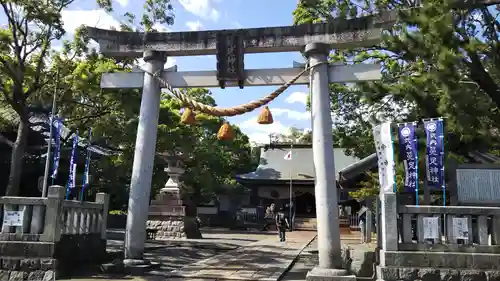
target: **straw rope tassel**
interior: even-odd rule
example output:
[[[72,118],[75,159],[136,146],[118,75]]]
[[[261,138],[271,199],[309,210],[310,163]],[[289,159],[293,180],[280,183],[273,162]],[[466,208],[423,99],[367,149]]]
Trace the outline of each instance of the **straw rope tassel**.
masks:
[[[316,66],[327,63],[329,62],[322,62],[315,65],[307,67],[290,80],[268,95],[258,100],[252,101],[248,103],[228,108],[219,108],[203,104],[192,99],[188,96],[175,90],[170,84],[161,77],[161,71],[154,73],[152,73],[144,69],[141,69],[146,73],[152,75],[155,79],[175,97],[185,105],[186,109],[182,116],[181,121],[186,124],[194,124],[196,120],[193,110],[195,110],[210,115],[219,117],[226,116],[235,116],[245,114],[269,103],[280,95],[292,85],[305,73]],[[226,120],[219,130],[217,136],[218,140],[230,140],[234,138],[234,130]],[[260,124],[272,124],[273,120],[272,115],[267,105],[262,111],[257,122]]]
[[[271,111],[270,111],[268,106],[264,106],[258,118],[257,122],[260,124],[272,124],[273,122],[273,117]]]
[[[181,122],[184,124],[192,125],[196,123],[196,118],[194,112],[189,108],[185,108],[185,109],[181,117]]]

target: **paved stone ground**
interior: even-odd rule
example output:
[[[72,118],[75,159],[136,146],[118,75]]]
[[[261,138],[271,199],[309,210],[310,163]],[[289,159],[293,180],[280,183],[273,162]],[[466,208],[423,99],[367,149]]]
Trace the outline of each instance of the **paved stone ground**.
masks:
[[[68,279],[74,281],[92,281],[101,280],[118,281],[133,280],[140,281],[166,280],[180,280],[193,280],[193,277],[186,278],[188,274],[197,273],[197,280],[203,280],[206,276],[213,280],[224,278],[226,279],[233,275],[229,280],[259,280],[257,277],[270,277],[274,279],[266,279],[260,278],[260,280],[274,280],[288,268],[301,250],[315,236],[315,232],[294,232],[289,234],[287,243],[280,243],[275,232],[255,232],[243,231],[239,232],[223,230],[211,229],[203,232],[204,239],[174,240],[158,242],[147,242],[145,254],[149,260],[159,263],[161,267],[147,276],[140,277],[95,275],[90,277]],[[108,244],[108,251],[121,251],[123,241],[110,240]],[[248,266],[253,267],[253,272],[248,273]],[[253,279],[249,279],[259,270],[261,275],[255,275]],[[116,238],[116,232],[112,235]]]
[[[201,281],[228,280],[260,280],[278,280],[277,275],[282,275],[279,280],[290,281],[304,281],[308,271],[318,264],[317,249],[317,242],[315,238],[308,246],[307,243],[315,236],[315,232],[296,232],[288,233],[287,243],[280,243],[275,232],[230,231],[223,229],[203,229],[204,239],[196,240],[173,240],[162,242],[151,242],[147,243],[146,255],[148,259],[153,260],[161,264],[161,268],[149,276],[137,277],[123,276],[114,278],[109,276],[96,276],[84,279],[69,279],[73,281],[124,281],[191,280]],[[359,234],[354,233],[340,236],[345,244],[359,244]],[[114,251],[121,250],[122,241],[109,241],[108,249]]]
[[[250,244],[246,246],[182,268],[182,269],[171,271],[164,275],[160,273],[154,272],[157,277],[162,275],[170,280],[274,280],[278,280],[283,274],[289,268],[300,253],[314,238],[316,234],[312,232],[297,231],[297,232],[288,233],[287,241],[283,243],[278,241],[276,234],[272,237]]]
[[[295,262],[291,267],[280,279],[280,281],[302,281],[306,280],[306,276],[308,271],[318,264],[317,249],[317,241],[315,240],[307,246],[297,258]]]

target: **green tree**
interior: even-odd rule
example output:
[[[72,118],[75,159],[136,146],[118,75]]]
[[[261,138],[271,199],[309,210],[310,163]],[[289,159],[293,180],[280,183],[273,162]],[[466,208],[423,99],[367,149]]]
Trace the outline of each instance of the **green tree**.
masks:
[[[331,60],[345,63],[380,62],[383,66],[383,76],[381,81],[351,85],[332,84],[331,100],[333,113],[337,116],[335,137],[342,146],[347,146],[354,154],[365,156],[373,151],[371,137],[371,125],[382,120],[402,121],[441,116],[446,117],[447,141],[447,149],[462,154],[474,149],[496,144],[498,140],[497,128],[499,95],[498,90],[498,32],[499,24],[496,18],[498,11],[491,8],[480,8],[464,10],[453,9],[453,1],[426,1],[421,8],[408,10],[413,1],[364,1],[322,0],[312,5],[305,1],[301,2],[294,14],[295,23],[331,20],[333,14],[344,19],[389,10],[399,10],[400,19],[393,28],[385,32],[380,46],[351,50],[338,50],[331,53]]]
[[[383,73],[381,81],[358,83],[354,85],[338,84],[331,85],[331,107],[335,120],[334,139],[355,156],[364,157],[374,152],[372,126],[384,120],[400,122],[443,116],[445,120],[447,158],[463,159],[470,151],[498,147],[498,108],[500,101],[498,71],[500,67],[498,58],[499,10],[493,7],[475,6],[460,10],[456,1],[442,0],[423,1],[422,7],[411,9],[415,1],[376,0],[364,1],[329,0],[301,1],[293,14],[295,24],[304,23],[330,21],[335,17],[345,19],[382,12],[397,11],[399,18],[394,27],[384,32],[381,44],[373,47],[331,51],[331,61],[349,64],[372,62],[381,63]]]
[[[81,57],[69,57],[70,50],[78,45],[73,42],[60,52],[54,53],[52,68],[59,69],[60,80],[59,91],[59,115],[68,117],[64,124],[74,130],[78,129],[81,136],[86,137],[88,128],[93,128],[93,143],[113,148],[119,151],[118,155],[104,157],[92,163],[93,185],[100,184],[99,190],[112,194],[112,207],[117,208],[125,208],[128,196],[128,187],[131,175],[140,104],[140,91],[127,89],[100,90],[100,78],[103,73],[117,71],[130,72],[134,63],[118,63],[115,59],[103,57],[92,50]],[[184,196],[197,203],[210,199],[213,193],[225,187],[240,187],[233,179],[235,174],[250,172],[255,165],[252,161],[249,140],[237,127],[235,129],[235,140],[226,142],[217,140],[216,135],[224,119],[201,114],[197,115],[197,125],[185,125],[180,123],[180,112],[182,104],[165,92],[161,101],[156,151],[158,155],[155,160],[152,186],[154,195],[167,182],[168,176],[164,171],[166,164],[160,154],[180,150],[185,154],[185,164],[186,168]],[[192,89],[182,91],[199,102],[215,106],[215,101],[207,89]],[[51,100],[48,95],[45,100]]]
[[[19,191],[19,186],[30,123],[29,118],[33,105],[40,102],[40,97],[45,94],[53,80],[56,72],[47,72],[46,68],[51,64],[47,59],[53,42],[61,39],[66,32],[61,21],[61,12],[72,4],[75,0],[58,0],[41,2],[32,0],[23,0],[19,1],[0,1],[3,12],[7,22],[7,27],[0,29],[0,92],[1,90],[0,104],[7,105],[18,116],[17,135],[15,142],[6,142],[4,137],[0,139],[12,147],[12,151],[9,181],[6,191],[7,195],[17,195]],[[169,0],[148,0],[145,4],[145,12],[141,18],[141,24],[149,30],[153,27],[154,23],[173,24],[172,6]],[[80,44],[75,51],[75,55],[80,55],[86,50],[88,41],[76,40],[74,44]],[[108,11],[112,11],[112,0],[97,0],[98,5]],[[84,29],[80,29],[76,34],[85,34]]]
[[[276,134],[271,136],[271,140],[274,142],[286,143],[307,144],[311,143],[312,141],[312,132],[310,131],[301,130],[300,128],[292,127],[290,127],[288,131],[289,132]]]

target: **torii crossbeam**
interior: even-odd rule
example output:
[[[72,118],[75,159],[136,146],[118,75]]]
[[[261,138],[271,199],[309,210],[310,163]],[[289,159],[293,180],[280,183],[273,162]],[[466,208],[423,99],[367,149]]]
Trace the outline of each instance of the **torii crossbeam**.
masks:
[[[338,274],[342,274],[340,256],[340,240],[332,133],[332,122],[330,114],[329,82],[354,82],[380,79],[380,66],[367,64],[332,66],[327,65],[328,52],[333,48],[343,48],[359,46],[367,47],[375,45],[379,42],[382,29],[391,25],[395,18],[390,16],[371,16],[352,20],[338,20],[328,24],[311,24],[285,27],[166,33],[141,33],[104,30],[88,27],[89,35],[99,43],[101,53],[118,58],[143,56],[145,72],[103,74],[101,88],[143,88],[130,190],[125,245],[125,262],[131,264],[143,262],[144,242],[146,237],[145,228],[147,218],[156,141],[161,88],[159,81],[150,74],[162,72],[162,77],[174,87],[184,88],[199,87],[213,87],[281,85],[304,69],[298,68],[244,70],[244,53],[284,52],[299,51],[304,52],[310,66],[315,66],[309,72],[309,77],[303,77],[297,80],[297,84],[310,84],[312,99],[313,153],[316,176],[315,196],[316,200],[319,259],[319,268],[332,270],[339,269]],[[177,72],[175,68],[163,72],[167,56],[217,55],[217,71]]]

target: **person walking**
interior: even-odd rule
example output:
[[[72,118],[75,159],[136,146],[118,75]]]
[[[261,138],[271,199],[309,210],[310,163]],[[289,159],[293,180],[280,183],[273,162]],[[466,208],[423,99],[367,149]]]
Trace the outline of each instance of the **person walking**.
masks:
[[[358,212],[359,224],[361,235],[361,243],[366,243],[367,241],[367,235],[371,235],[371,232],[370,234],[366,233],[366,222],[367,224],[366,217],[366,213],[368,209],[364,206],[362,206],[361,210]]]
[[[280,242],[285,242],[286,238],[285,234],[287,226],[288,228],[289,226],[288,220],[284,212],[284,208],[282,207],[281,206],[279,210],[277,213],[275,218],[276,224],[277,229],[279,234]]]

